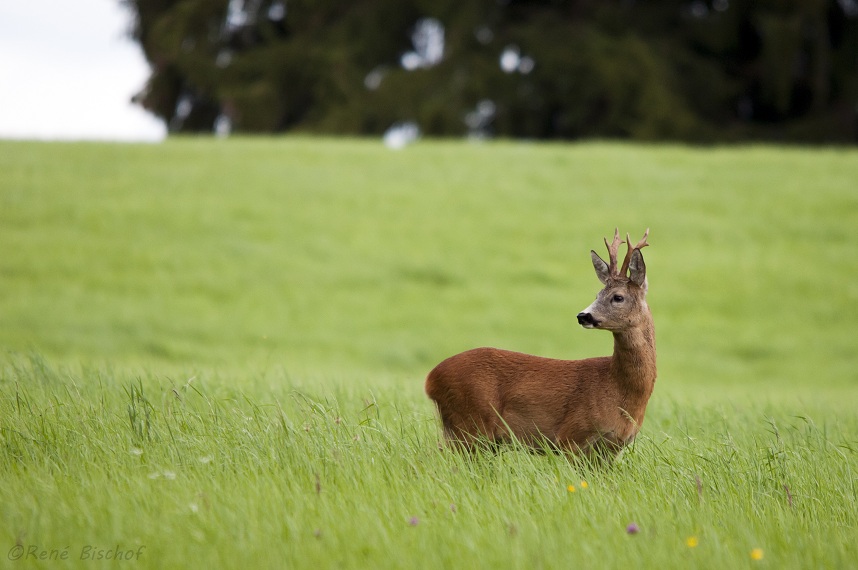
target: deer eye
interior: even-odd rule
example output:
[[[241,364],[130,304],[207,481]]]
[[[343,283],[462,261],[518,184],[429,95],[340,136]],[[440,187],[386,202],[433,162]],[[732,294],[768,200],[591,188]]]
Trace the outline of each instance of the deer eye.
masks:
[[[621,303],[624,301],[624,297],[621,295],[617,294],[613,296],[612,301],[616,303]]]

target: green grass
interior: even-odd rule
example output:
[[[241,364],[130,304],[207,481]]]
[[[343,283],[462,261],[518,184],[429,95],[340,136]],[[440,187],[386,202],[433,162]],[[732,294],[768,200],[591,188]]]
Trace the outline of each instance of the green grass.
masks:
[[[136,564],[146,567],[681,567],[858,568],[858,414],[858,280],[858,152],[853,150],[750,147],[699,149],[671,146],[424,142],[397,153],[371,141],[288,139],[176,139],[157,146],[0,142],[0,519],[0,566],[58,566],[33,557],[66,554],[68,566],[91,566],[80,553],[144,548]],[[439,426],[421,388],[426,372],[443,357],[474,346],[493,345],[547,356],[577,358],[609,353],[610,336],[578,328],[574,316],[599,290],[587,253],[617,226],[635,236],[652,227],[646,258],[659,350],[659,378],[640,438],[612,469],[595,469],[555,454],[539,455],[511,447],[496,454],[461,455],[438,448]],[[24,561],[9,560],[17,543],[24,547]]]

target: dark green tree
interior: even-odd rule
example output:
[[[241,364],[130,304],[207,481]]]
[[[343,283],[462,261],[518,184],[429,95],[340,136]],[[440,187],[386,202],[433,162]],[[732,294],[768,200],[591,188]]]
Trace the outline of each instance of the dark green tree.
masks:
[[[628,0],[223,0],[122,0],[135,14],[134,34],[152,67],[150,79],[135,100],[166,122],[172,132],[210,131],[225,124],[240,132],[280,132],[297,130],[340,134],[379,134],[398,121],[415,121],[426,134],[558,138],[599,137],[704,141],[755,139],[858,142],[858,0],[665,0],[657,3]],[[443,50],[436,49],[440,31]]]

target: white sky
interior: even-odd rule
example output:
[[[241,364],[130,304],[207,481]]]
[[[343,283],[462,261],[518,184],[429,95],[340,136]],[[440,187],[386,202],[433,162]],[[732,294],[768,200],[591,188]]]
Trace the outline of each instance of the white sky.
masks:
[[[116,0],[0,0],[0,138],[85,140],[156,141],[164,138],[166,130],[163,124],[141,108],[130,103],[131,97],[143,87],[150,70],[138,45],[127,37],[132,15]]]

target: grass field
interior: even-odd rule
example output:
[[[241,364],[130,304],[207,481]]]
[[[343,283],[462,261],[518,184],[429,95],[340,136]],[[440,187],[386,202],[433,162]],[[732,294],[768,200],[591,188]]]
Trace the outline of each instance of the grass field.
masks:
[[[503,567],[858,568],[858,150],[759,147],[711,148],[642,145],[423,142],[396,153],[371,140],[241,139],[174,139],[159,145],[0,143],[0,567],[92,566],[121,564],[145,567]],[[588,256],[616,226],[636,237],[651,227],[646,257],[659,354],[659,378],[640,437],[614,467],[597,469],[557,455],[536,455],[510,446],[495,454],[463,456],[438,447],[439,426],[421,385],[428,370],[446,356],[474,346],[491,345],[553,357],[578,358],[610,353],[610,335],[577,327],[575,316],[600,289]]]

